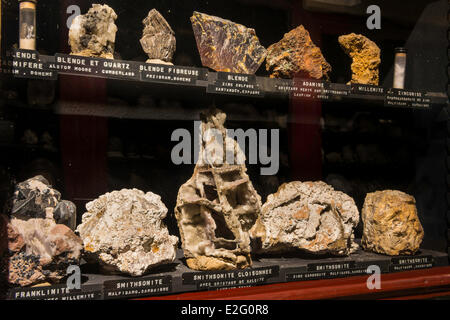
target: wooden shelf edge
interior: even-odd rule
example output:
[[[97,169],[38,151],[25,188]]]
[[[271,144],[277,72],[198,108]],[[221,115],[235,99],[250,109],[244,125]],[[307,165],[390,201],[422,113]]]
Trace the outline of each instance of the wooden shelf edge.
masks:
[[[215,291],[198,292],[147,298],[141,298],[137,300],[311,300],[345,298],[370,298],[372,295],[374,298],[384,295],[392,297],[396,297],[398,292],[398,297],[405,295],[405,292],[412,291],[411,298],[415,297],[419,299],[438,295],[442,296],[447,292],[450,296],[450,266],[445,267],[438,267],[430,269],[386,274],[381,275],[381,289],[377,290],[371,290],[367,288],[367,282],[368,276],[361,276],[345,278],[296,282],[274,284],[248,288],[243,288]],[[429,293],[433,291],[436,293]]]

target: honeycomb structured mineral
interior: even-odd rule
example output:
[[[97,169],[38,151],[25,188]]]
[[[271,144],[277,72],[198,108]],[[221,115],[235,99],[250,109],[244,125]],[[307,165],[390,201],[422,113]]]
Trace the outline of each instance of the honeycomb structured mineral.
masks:
[[[323,56],[319,47],[315,46],[311,39],[308,31],[301,25],[285,34],[283,39],[279,42],[272,45],[267,49],[266,68],[270,73],[272,78],[292,78],[296,75],[317,79],[324,79],[329,80],[329,74],[332,69],[330,65]]]
[[[351,34],[340,36],[338,40],[343,49],[353,60],[351,65],[352,73],[352,79],[349,83],[376,85],[379,85],[379,66],[381,62],[381,57],[380,59],[381,52],[379,47],[374,42],[362,35]]]
[[[225,19],[197,12],[194,12],[191,21],[198,48],[203,66],[205,66],[218,71],[249,74],[254,74],[263,62],[266,56],[266,49],[259,43],[259,39],[256,35],[255,30]]]
[[[8,251],[2,258],[2,272],[8,275],[8,282],[13,285],[27,286],[47,282],[52,282],[57,283],[66,276],[67,268],[71,265],[79,265],[82,251],[82,243],[80,238],[73,233],[66,225],[56,224],[52,218],[44,219],[41,218],[25,220],[14,218],[9,222],[7,216],[1,215],[1,224],[6,227]]]
[[[342,192],[336,191],[330,186],[323,182],[296,182],[281,185],[277,193],[268,196],[267,202],[263,205],[261,218],[265,229],[265,236],[262,242],[261,252],[278,253],[300,249],[310,253],[319,254],[347,255],[355,251],[358,247],[354,240],[354,229],[359,221],[359,213],[353,199]]]
[[[200,148],[199,159],[194,170],[193,176],[179,189],[175,211],[187,264],[191,268],[197,270],[228,270],[245,268],[251,265],[251,237],[258,237],[261,230],[260,215],[261,199],[254,188],[246,172],[245,157],[236,141],[228,136],[224,124],[227,115],[216,110],[202,116],[201,132],[203,137]]]
[[[363,230],[362,245],[364,249],[375,252],[393,256],[398,255],[410,255],[414,254],[419,250],[424,234],[418,215],[414,197],[400,191],[386,190],[373,193],[369,193],[366,197],[362,212]]]
[[[90,57],[98,57],[102,58],[113,59],[114,53],[116,33],[118,29],[115,23],[117,16],[113,9],[107,5],[93,4],[92,6],[86,14],[77,16],[73,21],[69,33],[69,44],[71,48],[71,54]]]
[[[11,203],[11,215],[16,218],[22,219],[37,218],[53,218],[56,223],[66,225],[73,230],[75,229],[76,219],[76,207],[71,201],[61,200],[61,194],[50,186],[48,181],[43,176],[37,176],[16,185],[14,194]]]
[[[134,276],[141,276],[154,267],[173,262],[175,258],[178,238],[170,235],[162,220],[166,217],[167,209],[159,196],[150,192],[146,193],[136,189],[124,189],[103,195],[86,205],[87,211],[83,216],[82,223],[77,229],[82,239],[87,260],[99,263],[105,273],[124,273]]]
[[[171,63],[174,54],[176,49],[176,40],[174,32],[168,23],[160,13],[156,9],[152,9],[143,21],[144,26],[143,35],[140,41],[143,49],[149,56],[147,63]]]

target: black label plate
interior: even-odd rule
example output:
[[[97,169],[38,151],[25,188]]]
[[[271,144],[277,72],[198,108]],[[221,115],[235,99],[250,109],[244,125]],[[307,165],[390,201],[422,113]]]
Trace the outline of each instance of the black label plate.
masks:
[[[259,84],[257,83],[257,79],[255,75],[241,74],[230,73],[222,72],[217,72],[217,79],[213,84],[209,84],[207,88],[208,93],[235,95],[257,97],[263,97],[264,93],[261,89]]]
[[[12,300],[68,300],[66,301],[75,300],[97,300],[102,299],[102,285],[88,285],[84,286],[82,285],[80,290],[69,290],[65,284],[61,284],[48,287],[37,287],[15,288],[11,289],[8,294],[8,298]]]
[[[393,272],[404,271],[424,269],[431,268],[435,265],[434,258],[429,255],[424,256],[398,257],[391,258],[391,262],[390,271]]]
[[[431,106],[432,100],[431,98],[425,96],[425,92],[416,91],[412,91],[397,89],[388,89],[385,97],[384,106],[403,107],[408,107],[428,109]]]
[[[152,296],[172,293],[172,276],[160,276],[156,277],[149,277],[134,279],[115,280],[105,281],[104,284],[104,299],[112,299],[129,298],[143,296]]]
[[[139,64],[139,70],[141,74],[141,80],[144,81],[162,83],[182,84],[187,85],[196,85],[198,81],[206,81],[208,72],[206,68],[201,68],[178,66],[167,65],[151,64]]]

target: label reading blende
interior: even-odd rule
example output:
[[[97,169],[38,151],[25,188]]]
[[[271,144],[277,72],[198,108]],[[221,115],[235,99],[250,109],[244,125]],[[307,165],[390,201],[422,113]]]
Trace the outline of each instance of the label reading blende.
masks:
[[[217,79],[214,84],[209,84],[207,90],[208,93],[222,94],[235,95],[257,97],[264,97],[264,92],[260,90],[260,86],[257,82],[256,75],[242,74],[221,72],[217,72]]]
[[[201,68],[178,66],[167,65],[151,64],[145,63],[147,64],[139,64],[139,71],[141,75],[141,80],[144,81],[162,83],[184,84],[187,85],[196,85],[198,80],[207,81],[207,69]]]
[[[14,76],[21,78],[41,79],[50,80],[57,80],[57,74],[54,70],[49,70],[47,61],[41,59],[37,51],[29,50],[14,50],[6,60],[8,64],[1,69],[6,70]]]
[[[60,73],[73,74],[105,78],[132,80],[138,80],[140,79],[138,63],[134,62],[109,59],[95,58],[72,55],[56,54],[54,62],[49,64],[49,68]]]
[[[63,301],[88,300],[98,300],[102,298],[102,285],[93,285],[81,286],[80,290],[73,289],[73,290],[68,289],[66,285],[61,284],[53,286],[45,287],[34,287],[18,288],[14,288],[10,290],[8,296],[10,300],[59,300]]]
[[[126,298],[147,296],[164,295],[172,293],[172,276],[158,276],[156,277],[148,277],[135,279],[113,280],[104,282],[104,299],[111,299]]]
[[[434,259],[430,254],[425,256],[409,257],[396,257],[391,259],[390,272],[405,271],[423,269],[432,268],[434,265]]]
[[[196,285],[198,290],[217,290],[223,288],[232,288],[253,286],[267,283],[268,279],[279,276],[279,266],[271,266],[269,267],[265,267],[241,270],[210,272],[184,273],[182,276],[183,285]]]
[[[431,102],[431,98],[425,96],[425,92],[413,91],[398,89],[388,89],[385,98],[384,105],[387,106],[404,107],[423,108],[425,109],[430,108]]]

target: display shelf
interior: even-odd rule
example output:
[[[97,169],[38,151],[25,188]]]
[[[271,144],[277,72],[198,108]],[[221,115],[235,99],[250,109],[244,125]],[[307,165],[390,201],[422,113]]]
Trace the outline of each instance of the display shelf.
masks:
[[[242,98],[289,98],[305,100],[319,100],[325,102],[361,102],[389,108],[402,108],[424,110],[432,109],[432,105],[444,105],[449,102],[446,93],[429,92],[413,90],[403,90],[364,85],[351,85],[332,83],[317,80],[295,79],[275,79],[259,76],[210,71],[205,68],[178,66],[159,65],[133,61],[114,60],[57,54],[53,56],[41,55],[36,51],[16,50],[8,56],[3,64],[2,72],[20,78],[57,80],[59,75],[68,75],[94,77],[115,80],[171,85],[181,88],[190,87],[201,89],[202,93],[214,96],[233,95]]]
[[[208,291],[257,286],[278,283],[317,280],[350,277],[364,275],[367,279],[367,267],[377,265],[382,273],[394,273],[419,269],[431,269],[448,266],[448,257],[446,253],[424,250],[415,256],[401,257],[392,257],[361,251],[355,253],[348,257],[324,257],[291,255],[282,257],[256,257],[252,268],[242,270],[201,272],[188,269],[184,262],[183,253],[179,250],[177,260],[172,264],[159,269],[148,275],[135,278],[117,275],[108,275],[94,274],[88,265],[82,266],[83,281],[81,290],[68,290],[65,284],[46,287],[14,288],[8,291],[8,299],[41,299],[64,300],[133,298],[168,295],[190,292]]]

